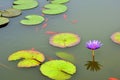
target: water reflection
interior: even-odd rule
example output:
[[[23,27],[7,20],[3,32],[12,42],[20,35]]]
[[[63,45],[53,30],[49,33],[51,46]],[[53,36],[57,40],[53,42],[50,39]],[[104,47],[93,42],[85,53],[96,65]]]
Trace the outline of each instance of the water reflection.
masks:
[[[87,63],[85,65],[87,70],[93,71],[97,71],[101,70],[102,66],[98,61],[95,61],[95,57],[93,56],[91,61],[87,61]]]

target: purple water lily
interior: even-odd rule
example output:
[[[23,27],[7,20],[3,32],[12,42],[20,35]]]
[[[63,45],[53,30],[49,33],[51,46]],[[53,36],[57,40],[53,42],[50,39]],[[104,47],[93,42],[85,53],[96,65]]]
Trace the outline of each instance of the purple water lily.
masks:
[[[91,40],[87,42],[86,43],[86,48],[91,49],[89,50],[94,50],[98,49],[103,45],[100,41],[96,40]]]
[[[103,45],[100,41],[96,40],[91,40],[87,42],[86,43],[86,48],[87,48],[91,50],[92,50],[92,56],[94,62],[94,52],[97,48],[98,49]]]

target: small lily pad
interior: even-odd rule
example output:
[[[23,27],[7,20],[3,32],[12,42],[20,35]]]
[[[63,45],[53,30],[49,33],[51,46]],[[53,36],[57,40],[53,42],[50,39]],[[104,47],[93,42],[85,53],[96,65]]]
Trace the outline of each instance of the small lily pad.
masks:
[[[13,8],[23,10],[34,8],[38,6],[38,2],[35,0],[15,0],[13,4],[14,4],[13,7]]]
[[[75,65],[72,64],[72,63],[62,60],[50,60],[52,61],[45,62],[45,63],[41,65],[40,70],[42,73],[44,75],[52,79],[57,80],[69,80],[67,79],[71,78],[72,75],[76,72],[76,68]]]
[[[78,35],[71,33],[60,33],[56,34],[50,37],[49,42],[51,45],[62,48],[71,47],[76,45],[80,43],[80,37]]]
[[[33,59],[24,59],[20,61],[17,66],[20,67],[28,67],[26,68],[30,67],[39,66],[40,64],[41,63]]]
[[[4,27],[9,23],[9,19],[8,18],[0,17],[0,28]]]
[[[112,41],[118,44],[120,44],[120,32],[116,32],[112,34],[111,39]]]
[[[21,14],[21,10],[13,9],[15,8],[12,8],[2,11],[2,16],[7,17],[13,17],[17,16]]]
[[[62,59],[72,62],[76,61],[75,60],[74,56],[72,54],[64,52],[57,52],[56,55],[57,56]]]
[[[43,7],[46,8],[41,11],[45,14],[59,14],[64,12],[68,9],[67,8],[65,5],[61,4],[48,4]]]
[[[36,25],[41,23],[45,20],[44,17],[37,15],[29,15],[24,18],[28,18],[25,20],[21,20],[20,23],[26,25]]]
[[[23,66],[23,67],[33,67],[33,66],[36,66],[39,65],[40,63],[43,62],[45,59],[44,55],[41,53],[37,51],[33,51],[33,50],[21,50],[21,51],[18,51],[10,55],[8,58],[8,61],[19,60],[19,59],[23,59],[23,61],[22,62],[18,63],[18,67],[22,67]],[[28,63],[30,60],[31,64],[30,63]],[[27,63],[29,64],[27,65]],[[34,60],[35,60],[35,61]],[[35,63],[34,63],[35,62]],[[39,63],[39,64],[38,63]]]
[[[69,2],[69,0],[52,0],[51,3],[56,4],[61,4]]]

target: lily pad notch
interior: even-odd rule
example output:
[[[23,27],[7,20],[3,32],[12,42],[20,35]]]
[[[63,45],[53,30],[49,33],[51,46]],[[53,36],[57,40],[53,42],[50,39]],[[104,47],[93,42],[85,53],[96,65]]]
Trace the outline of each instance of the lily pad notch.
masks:
[[[65,48],[74,46],[80,43],[80,38],[77,34],[69,33],[59,33],[57,34],[56,34],[50,37],[49,40],[49,45],[50,43],[53,47],[54,46],[62,48]]]

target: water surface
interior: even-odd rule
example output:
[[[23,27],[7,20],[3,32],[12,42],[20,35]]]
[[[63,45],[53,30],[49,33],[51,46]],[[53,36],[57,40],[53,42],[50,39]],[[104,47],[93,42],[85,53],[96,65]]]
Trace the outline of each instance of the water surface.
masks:
[[[42,25],[30,26],[25,26],[19,23],[24,17],[25,16],[31,14],[36,14],[40,15],[41,13],[41,8],[48,2],[44,0],[38,0],[39,4],[40,5],[36,8],[32,9],[23,11],[21,15],[17,17],[13,18],[10,18],[10,22],[6,27],[2,28],[0,28],[0,62],[11,68],[9,69],[5,69],[7,68],[0,67],[0,78],[3,80],[25,80],[23,79],[30,80],[49,80],[48,78],[43,76],[40,72],[38,67],[28,69],[18,68],[16,67],[17,63],[17,61],[9,62],[7,60],[8,56],[14,52],[18,51],[19,50],[35,48],[37,50],[44,53],[44,54],[49,56],[55,59],[58,59],[55,54],[57,52],[64,51],[74,55],[76,57],[76,61],[74,64],[76,65],[77,69],[77,73],[73,75],[71,79],[69,80],[107,80],[110,76],[120,78],[120,45],[115,44],[111,41],[110,36],[115,32],[120,31],[120,0],[69,0],[71,1],[65,5],[69,8],[67,12],[64,12],[68,15],[67,20],[64,20],[62,16],[64,14],[54,15],[45,15],[48,19],[48,26],[44,29],[41,28]],[[59,32],[71,32],[80,35],[81,39],[81,40],[80,44],[74,47],[63,49],[57,48],[50,45],[49,46],[48,40],[50,36],[45,34],[45,30],[46,31],[49,30]],[[89,60],[91,60],[91,54],[90,50],[86,49],[85,46],[85,42],[89,40],[93,40],[94,39],[99,40],[104,44],[100,49],[95,51],[95,58],[99,63],[103,65],[103,67],[100,71],[94,72],[88,70],[87,71],[85,66],[83,65]],[[0,0],[0,10],[11,6],[13,2],[13,0]],[[72,24],[72,20],[78,20],[78,23],[74,24]],[[38,31],[35,30],[36,27],[39,27]]]

